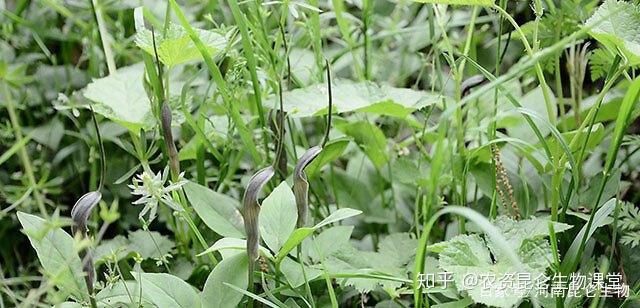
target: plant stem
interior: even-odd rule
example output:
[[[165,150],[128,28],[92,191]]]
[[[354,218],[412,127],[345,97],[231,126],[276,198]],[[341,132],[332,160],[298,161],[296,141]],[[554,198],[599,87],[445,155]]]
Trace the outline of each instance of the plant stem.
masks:
[[[107,32],[103,16],[99,6],[97,3],[98,0],[90,0],[91,5],[94,13],[94,17],[97,24],[102,45],[104,54],[106,61],[109,74],[113,74],[116,70],[116,66],[112,50],[106,36]]]
[[[26,149],[25,146],[19,148],[18,153],[25,173],[32,189],[33,195],[40,212],[43,217],[48,217],[48,214],[46,210],[44,200],[40,192],[39,185],[35,177],[33,166]],[[23,143],[23,135],[19,119],[8,84],[7,84],[6,80],[2,82],[3,88],[3,94],[5,101],[5,105],[7,109],[12,127],[17,143]]]

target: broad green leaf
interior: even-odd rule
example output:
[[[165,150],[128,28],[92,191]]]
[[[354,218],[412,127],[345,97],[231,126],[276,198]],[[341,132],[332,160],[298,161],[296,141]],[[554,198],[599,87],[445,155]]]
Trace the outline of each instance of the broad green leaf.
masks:
[[[640,29],[638,25],[640,22],[640,6],[631,2],[615,0],[606,0],[585,23],[586,28],[592,26],[599,21],[603,20],[589,31],[589,34],[606,47],[611,53],[620,55],[622,58],[627,60],[629,65],[636,65],[640,64]]]
[[[486,240],[478,234],[466,235],[459,235],[446,242],[433,245],[428,249],[439,253],[439,265],[441,269],[451,273],[458,291],[466,291],[475,302],[490,306],[505,307],[513,307],[529,294],[530,289],[520,290],[522,283],[530,282],[541,274],[552,264],[552,253],[550,244],[546,238],[549,234],[548,218],[534,217],[526,220],[516,221],[506,216],[500,216],[492,223],[506,241],[497,246],[496,238],[490,237]],[[522,268],[518,268],[514,263],[498,246],[514,247],[518,258],[522,263]],[[488,275],[497,278],[493,281],[487,281],[482,283],[466,281],[469,276],[482,277]],[[572,227],[562,223],[554,222],[554,232],[562,232]],[[514,273],[523,273],[531,278],[526,278]]]
[[[451,273],[455,284],[458,291],[466,291],[475,302],[497,307],[513,307],[523,299],[524,295],[519,293],[514,286],[524,285],[539,275],[545,272],[546,268],[532,268],[525,262],[524,271],[519,270],[504,258],[500,258],[494,263],[491,258],[491,252],[487,247],[484,241],[479,235],[472,235],[459,235],[448,241],[444,249],[439,255],[439,267],[443,270]],[[465,277],[484,277],[496,277],[486,282],[475,282],[465,281]],[[519,280],[515,273],[529,274],[532,278]],[[550,255],[552,251],[548,250],[542,252]],[[518,255],[525,261],[519,250]],[[529,289],[522,290],[525,294]]]
[[[335,126],[349,136],[353,137],[354,140],[367,156],[374,164],[378,168],[382,167],[388,160],[387,149],[387,141],[385,136],[381,129],[370,122],[364,121],[338,124]]]
[[[596,211],[592,224],[589,230],[587,232],[587,223],[582,227],[579,233],[575,236],[574,240],[569,248],[565,254],[565,257],[562,262],[561,267],[563,273],[567,273],[570,269],[576,258],[578,254],[579,247],[583,238],[586,234],[588,240],[598,228],[604,225],[607,221],[611,221],[608,218],[615,208],[617,200],[615,199],[611,199],[608,201]]]
[[[147,130],[153,128],[156,122],[151,110],[151,103],[148,98],[143,85],[144,66],[143,63],[137,63],[130,66],[120,68],[114,73],[106,77],[98,79],[94,79],[85,89],[83,93],[84,97],[92,101],[92,106],[96,112],[119,124],[136,133],[141,129]],[[182,86],[182,82],[178,80],[171,80],[171,96],[169,103],[172,107],[174,124],[179,124],[184,120],[182,114],[176,106],[179,102],[179,92]],[[171,75],[169,79],[173,79]]]
[[[507,240],[510,247],[520,247],[525,240],[530,240],[548,237],[549,235],[549,218],[535,217],[524,220],[516,221],[507,216],[499,216],[492,222],[502,233]],[[573,227],[570,225],[558,222],[553,222],[555,232],[558,233],[565,231]],[[489,244],[491,244],[491,240],[489,240]],[[493,249],[498,253],[497,249]]]
[[[35,250],[45,273],[53,284],[77,300],[81,300],[88,301],[88,292],[84,276],[82,262],[76,251],[73,238],[59,227],[49,225],[47,221],[37,216],[18,211],[17,216],[32,246]]]
[[[144,67],[142,63],[138,63],[133,65],[120,68],[114,73],[106,77],[94,80],[85,88],[84,95],[86,98],[94,102],[93,107],[96,112],[118,123],[131,130],[136,132],[140,129],[147,129],[153,127],[155,121],[151,112],[150,102],[144,89],[143,84],[143,79]]]
[[[357,82],[341,79],[332,81],[333,112],[339,113],[357,111],[394,116],[403,117],[416,110],[442,101],[443,96],[429,92],[403,88],[397,88],[386,85],[380,85],[370,82]],[[305,117],[323,115],[327,114],[328,100],[328,90],[326,84],[316,84],[305,88],[295,89],[283,93],[283,108],[291,117]],[[277,97],[272,97],[264,103],[267,108],[274,108],[279,105]]]
[[[495,3],[494,2],[493,0],[414,0],[412,1],[422,3],[441,4],[462,5],[468,5],[487,6],[491,6]]]
[[[320,171],[322,167],[326,165],[340,157],[346,148],[350,141],[350,140],[343,138],[329,141],[322,149],[316,158],[305,168],[305,172],[308,177],[311,177],[316,174]]]
[[[187,62],[195,60],[202,60],[202,56],[189,36],[182,26],[170,22],[169,26],[165,35],[160,31],[155,32],[155,41],[159,59],[166,65],[172,67]],[[225,48],[227,44],[226,38],[222,35],[213,31],[198,29],[194,28],[195,32],[211,54],[215,56]],[[136,28],[135,43],[143,50],[153,56],[155,56],[153,41],[152,32],[143,26]]]
[[[275,188],[267,198],[263,200],[259,216],[260,234],[265,243],[272,251],[277,252],[287,240],[295,228],[297,217],[297,209],[295,201],[295,197],[291,189],[286,182],[282,182],[279,186]]]
[[[137,252],[143,258],[163,259],[166,255],[170,254],[171,250],[175,247],[174,243],[167,237],[155,231],[136,230],[136,231],[129,233],[128,240],[129,238],[129,250]]]
[[[287,257],[281,262],[280,269],[289,283],[292,287],[296,288],[303,285],[305,281],[300,264],[292,259]],[[305,272],[307,280],[310,281],[315,279],[321,275],[322,271],[311,267],[305,266]]]
[[[116,262],[126,257],[131,251],[129,247],[130,242],[125,236],[119,235],[112,239],[106,240],[101,241],[100,245],[97,246],[93,252],[94,262],[98,263],[103,262],[115,256]]]
[[[542,88],[539,86],[526,94],[521,98],[519,100],[523,108],[527,109],[539,116],[539,117],[548,121],[551,123],[556,123],[556,118],[550,119],[545,108],[544,99]],[[509,117],[515,119],[513,126],[506,127],[510,136],[524,140],[535,140],[536,136],[528,123],[522,120],[522,115],[516,111],[514,107],[510,105],[509,112],[515,114]],[[550,132],[548,128],[543,123],[535,123],[539,129],[542,136],[547,136]],[[555,97],[552,97],[552,101],[555,103]]]
[[[303,249],[313,261],[319,261],[327,257],[348,243],[353,230],[353,226],[334,226],[324,230],[316,237],[307,239],[303,243]]]
[[[379,253],[399,267],[403,266],[411,262],[415,254],[416,248],[418,243],[416,239],[412,237],[410,233],[394,233],[387,236],[379,243],[378,248]]]
[[[118,304],[138,304],[140,301],[144,307],[153,307],[152,300],[144,295],[140,300],[140,291],[139,284],[135,281],[126,281],[120,280],[114,284],[106,287],[96,294],[96,302],[101,307],[118,307]]]
[[[188,199],[198,215],[209,228],[221,235],[227,237],[234,237],[241,238],[245,237],[242,216],[239,210],[240,203],[236,200],[223,194],[218,193],[206,187],[193,182],[188,182],[183,188]]]
[[[316,230],[329,224],[342,220],[358,215],[362,213],[362,211],[357,210],[349,208],[340,208],[332,213],[320,222],[314,226],[312,228]]]
[[[288,238],[279,251],[276,257],[276,262],[281,262],[285,258],[287,254],[297,246],[306,238],[322,227],[335,222],[351,217],[358,215],[362,213],[362,211],[352,209],[348,208],[341,208],[331,214],[319,223],[312,227],[299,228],[294,231]]]
[[[406,280],[410,268],[407,265],[414,260],[417,243],[417,240],[408,233],[394,233],[385,237],[378,246],[378,251],[363,251],[356,248],[352,245],[343,245],[329,255],[325,257],[322,263],[330,273],[353,273],[357,276],[345,278],[343,283],[353,286],[361,292],[366,293],[371,291],[381,285],[389,294],[393,294],[397,288],[403,284],[400,281]],[[391,279],[378,279],[359,276],[360,275],[382,275]]]
[[[236,254],[241,253],[246,251],[247,244],[245,239],[230,238],[226,237],[228,238],[223,238],[217,241],[211,246],[203,252],[197,255],[200,256],[212,252],[219,251],[224,260],[228,257]],[[274,258],[273,257],[268,249],[262,246],[259,246],[260,253],[270,258]]]
[[[143,298],[148,298],[158,307],[170,307],[189,308],[200,307],[200,297],[194,288],[186,282],[175,276],[164,273],[145,273],[131,272],[131,274],[141,286]]]
[[[579,135],[578,130],[574,130],[562,133],[562,137],[573,145],[569,148],[572,152],[577,154],[581,150],[590,128],[585,127]],[[589,136],[588,142],[585,148],[585,151],[589,151],[594,148],[600,145],[601,142],[605,136],[605,132],[604,127],[601,123],[596,123],[591,129]],[[563,154],[561,146],[555,138],[548,138],[548,142],[549,148],[554,156],[559,157]],[[571,141],[575,138],[579,138],[575,141]]]
[[[246,253],[241,253],[222,260],[213,270],[207,279],[201,295],[202,301],[207,307],[234,308],[239,304],[244,294],[236,292],[223,283],[227,283],[246,291],[248,284],[248,259]]]

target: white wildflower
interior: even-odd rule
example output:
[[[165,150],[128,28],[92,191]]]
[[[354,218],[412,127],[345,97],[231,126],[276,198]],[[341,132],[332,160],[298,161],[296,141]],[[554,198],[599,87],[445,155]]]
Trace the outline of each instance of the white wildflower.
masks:
[[[145,204],[139,215],[140,220],[149,212],[148,223],[152,222],[155,218],[157,213],[157,208],[159,204],[165,204],[175,211],[183,211],[182,207],[171,197],[171,192],[178,190],[188,182],[183,177],[184,173],[181,173],[177,182],[167,181],[169,173],[167,167],[162,173],[155,174],[151,171],[145,171],[133,178],[133,185],[128,185],[131,189],[132,195],[141,196],[131,204],[140,205]]]

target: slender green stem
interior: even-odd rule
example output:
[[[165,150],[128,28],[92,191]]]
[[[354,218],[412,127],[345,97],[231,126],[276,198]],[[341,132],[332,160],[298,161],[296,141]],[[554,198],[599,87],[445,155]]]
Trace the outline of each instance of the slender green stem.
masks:
[[[107,39],[107,32],[104,19],[102,13],[99,6],[97,2],[99,0],[90,0],[91,5],[94,13],[94,18],[98,26],[99,34],[101,41],[106,62],[109,74],[113,74],[116,70],[116,66],[112,50],[109,43]]]
[[[32,163],[25,147],[23,146],[18,150],[18,154],[28,181],[32,189],[33,195],[40,212],[43,217],[48,217],[43,196],[41,195],[40,188],[35,176]],[[6,108],[9,115],[11,124],[17,143],[23,143],[23,134],[19,119],[8,84],[7,84],[6,80],[2,82],[3,90],[3,94]]]
[[[537,61],[534,66],[537,77],[540,84],[544,99],[547,112],[548,118],[551,124],[555,124],[556,112],[544,75],[541,65]],[[501,7],[497,5],[493,5],[493,8],[502,14],[512,25],[518,33],[525,48],[529,56],[533,58],[534,56],[534,52],[526,38],[525,34],[514,19]]]

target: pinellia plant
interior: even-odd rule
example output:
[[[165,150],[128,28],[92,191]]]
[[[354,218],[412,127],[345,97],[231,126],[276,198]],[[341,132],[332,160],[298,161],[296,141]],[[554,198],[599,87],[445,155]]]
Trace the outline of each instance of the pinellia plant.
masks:
[[[619,0],[579,0],[260,1],[2,1],[0,87],[0,307],[520,307],[633,307],[639,305],[640,195],[640,80],[637,76],[640,59],[640,2]]]

